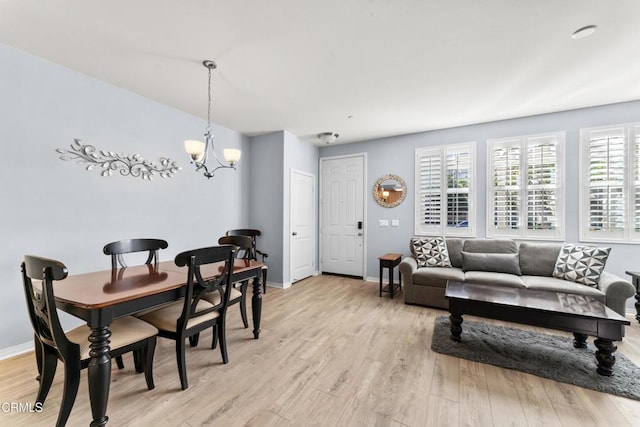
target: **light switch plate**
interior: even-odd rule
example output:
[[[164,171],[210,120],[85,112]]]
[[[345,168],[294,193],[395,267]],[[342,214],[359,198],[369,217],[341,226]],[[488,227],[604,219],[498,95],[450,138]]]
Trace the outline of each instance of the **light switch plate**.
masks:
[[[397,219],[392,219],[391,222],[391,226],[394,227],[399,227],[399,220]]]
[[[389,220],[387,219],[380,219],[379,222],[379,226],[382,227],[388,227],[389,225]]]

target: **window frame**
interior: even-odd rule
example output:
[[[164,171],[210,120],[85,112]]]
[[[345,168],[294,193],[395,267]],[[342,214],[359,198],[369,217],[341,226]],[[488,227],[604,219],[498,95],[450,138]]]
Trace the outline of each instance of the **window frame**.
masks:
[[[640,244],[640,226],[638,232],[634,227],[640,213],[635,213],[635,208],[640,201],[640,121],[631,123],[618,124],[580,129],[579,166],[579,180],[580,184],[579,199],[579,234],[581,242],[598,242],[617,243]],[[605,134],[610,131],[609,137],[615,136],[614,132],[621,132],[623,137],[623,153],[624,159],[622,163],[623,168],[622,197],[624,218],[622,231],[596,230],[590,230],[590,225],[592,221],[590,207],[590,171],[591,157],[589,151],[591,141],[595,139],[592,134]]]
[[[504,238],[555,241],[563,241],[565,237],[565,190],[566,186],[565,182],[566,164],[565,160],[566,140],[566,131],[557,131],[544,133],[492,139],[487,139],[486,206],[486,236],[492,238]],[[493,225],[495,205],[494,192],[499,191],[508,191],[510,185],[494,186],[493,173],[495,163],[494,156],[494,150],[497,146],[517,148],[518,152],[519,183],[512,188],[519,193],[517,199],[518,204],[517,221],[520,225],[517,229],[498,229]],[[529,184],[527,178],[530,163],[528,157],[528,149],[540,140],[552,138],[555,143],[555,185],[551,187]],[[556,225],[555,229],[531,229],[527,228],[528,220],[528,192],[535,189],[543,190],[548,188],[555,193],[555,209]]]
[[[476,179],[476,141],[468,142],[415,148],[414,169],[415,196],[414,203],[414,235],[429,236],[476,237],[475,195],[477,186]],[[421,158],[427,155],[439,158],[440,173],[438,194],[440,198],[439,224],[431,226],[422,223],[423,215],[420,204],[422,199],[421,182]],[[447,161],[447,153],[462,152],[469,152],[469,163],[468,184],[466,191],[454,191],[448,188]],[[466,193],[467,197],[467,227],[454,227],[448,226],[448,195],[455,193]]]

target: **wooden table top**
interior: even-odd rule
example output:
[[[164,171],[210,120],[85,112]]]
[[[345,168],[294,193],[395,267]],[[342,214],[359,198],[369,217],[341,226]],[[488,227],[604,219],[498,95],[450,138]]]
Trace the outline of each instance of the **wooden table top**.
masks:
[[[391,261],[397,260],[397,259],[402,257],[402,254],[400,253],[388,253],[384,255],[379,257],[380,260],[384,260]]]
[[[445,298],[484,302],[497,305],[527,308],[537,311],[541,311],[601,319],[616,320],[626,324],[631,324],[627,319],[592,297],[573,294],[501,286],[449,281],[445,293]]]
[[[70,275],[65,279],[55,283],[55,296],[57,301],[68,303],[74,306],[92,309],[106,307],[146,296],[158,294],[182,287],[186,282],[188,267],[177,267],[173,261],[164,261],[155,265],[144,265],[132,266],[115,270],[108,270],[74,275]],[[235,273],[257,268],[267,268],[263,263],[256,261],[235,260],[234,269]],[[206,278],[218,275],[224,267],[224,262],[205,265],[201,271]]]

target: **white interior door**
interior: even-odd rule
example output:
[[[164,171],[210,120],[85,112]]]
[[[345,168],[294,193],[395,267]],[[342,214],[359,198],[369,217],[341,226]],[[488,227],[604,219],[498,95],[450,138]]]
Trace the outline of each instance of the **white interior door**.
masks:
[[[316,254],[315,247],[315,176],[306,173],[292,170],[290,174],[291,195],[290,206],[290,275],[292,283],[313,275]]]
[[[321,231],[321,272],[360,276],[364,278],[364,155],[354,155],[356,156],[327,159],[321,159]]]

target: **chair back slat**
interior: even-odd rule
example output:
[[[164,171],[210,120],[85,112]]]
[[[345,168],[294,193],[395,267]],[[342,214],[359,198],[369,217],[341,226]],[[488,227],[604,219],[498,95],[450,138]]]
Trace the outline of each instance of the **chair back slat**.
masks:
[[[177,330],[184,330],[189,320],[218,310],[223,317],[229,302],[231,273],[232,273],[235,255],[235,247],[228,245],[203,248],[182,252],[175,257],[175,264],[180,267],[188,265],[187,287],[182,314],[177,321]],[[196,311],[198,303],[206,293],[218,292],[220,296],[218,304],[205,310]],[[201,266],[224,261],[224,267],[220,274],[214,277],[204,278],[201,271]]]
[[[112,265],[112,269],[117,269],[119,264],[123,268],[128,266],[125,261],[123,255],[127,253],[141,252],[148,251],[148,256],[145,264],[158,263],[158,251],[161,249],[166,249],[168,245],[167,241],[160,239],[138,238],[140,239],[129,239],[112,242],[104,246],[103,250],[104,254],[111,256]]]
[[[249,260],[256,259],[252,257],[252,250],[254,247],[254,243],[253,239],[249,236],[243,235],[238,235],[236,236],[223,236],[218,239],[218,244],[223,245],[232,245],[236,247],[236,258]]]
[[[26,300],[30,317],[35,334],[40,342],[56,350],[62,359],[72,351],[79,353],[80,347],[76,344],[69,341],[66,336],[60,322],[56,308],[53,286],[54,281],[66,279],[68,271],[64,264],[56,260],[30,255],[25,255],[21,267]],[[33,280],[41,281],[41,289],[35,290]]]
[[[252,245],[250,253],[246,259],[258,260],[258,253],[261,253],[263,256],[263,258],[267,256],[266,254],[262,254],[261,252],[257,250],[257,237],[261,235],[261,231],[256,229],[233,229],[226,232],[226,236],[249,236],[252,240]]]

